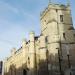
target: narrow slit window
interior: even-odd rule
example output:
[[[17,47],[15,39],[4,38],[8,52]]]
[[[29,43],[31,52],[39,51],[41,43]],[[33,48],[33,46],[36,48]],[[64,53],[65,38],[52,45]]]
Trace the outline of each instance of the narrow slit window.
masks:
[[[65,34],[64,32],[63,34],[63,38],[66,39]]]
[[[46,36],[45,41],[47,44],[48,42],[48,36]]]
[[[60,22],[63,22],[63,15],[60,15]]]
[[[28,64],[30,64],[30,58],[28,56]]]

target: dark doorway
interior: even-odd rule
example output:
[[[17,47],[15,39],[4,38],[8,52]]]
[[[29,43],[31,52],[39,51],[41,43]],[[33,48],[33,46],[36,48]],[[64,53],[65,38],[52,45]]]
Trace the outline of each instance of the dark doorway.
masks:
[[[27,72],[24,68],[23,71],[23,75],[27,75]]]

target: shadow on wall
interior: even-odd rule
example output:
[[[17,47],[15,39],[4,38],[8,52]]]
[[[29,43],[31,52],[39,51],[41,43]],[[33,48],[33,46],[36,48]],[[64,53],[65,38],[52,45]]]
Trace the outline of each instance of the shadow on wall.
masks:
[[[36,67],[32,69],[29,69],[26,64],[25,64],[18,68],[16,68],[16,67],[13,63],[10,67],[9,72],[8,72],[3,75],[59,75],[60,73],[59,67],[59,63],[58,54],[55,54],[55,57],[52,53],[49,57],[49,55],[47,55],[47,59],[45,60],[40,60],[39,64],[36,63]],[[64,63],[67,61],[62,62]],[[64,66],[64,67],[68,67],[66,66]],[[63,63],[62,65],[63,67]],[[64,69],[65,71],[65,68]],[[33,73],[32,74],[32,72],[33,72]]]
[[[13,63],[10,67],[9,72],[8,72],[3,75],[60,75],[60,65],[63,73],[64,73],[67,68],[68,70],[68,59],[64,59],[68,56],[67,55],[66,53],[66,57],[62,58],[64,57],[61,57],[64,56],[64,52],[63,54],[64,50],[62,49],[62,56],[60,56],[61,55],[61,51],[60,54],[56,53],[55,55],[51,54],[48,54],[49,52],[46,53],[46,60],[39,60],[39,64],[38,65],[36,61],[36,63],[35,68],[31,69],[28,68],[26,64],[25,64],[18,68],[16,68],[16,67]],[[61,42],[61,43],[66,41],[69,39],[66,38],[66,34],[68,33],[65,32],[64,34],[62,33],[64,40],[60,40]],[[68,30],[73,30],[74,30],[72,26],[70,26],[69,25]],[[71,51],[71,55],[74,55],[75,55],[75,49],[73,53]],[[68,28],[64,26],[63,31],[66,31],[68,29],[66,29],[64,28]],[[65,16],[65,22],[67,20],[67,16]],[[62,13],[63,15],[67,15],[63,12]],[[61,48],[63,45],[64,44],[61,44]],[[30,73],[33,71],[35,73]],[[74,59],[75,56],[73,57]],[[71,61],[72,64],[72,59]],[[70,57],[72,58],[72,56]],[[60,57],[60,59],[58,58]],[[75,62],[75,60],[73,61]],[[61,62],[61,66],[60,64]],[[74,64],[75,67],[75,63]],[[62,6],[61,7],[62,9]]]
[[[12,64],[9,69],[9,71],[4,73],[4,75],[27,75],[28,68],[24,66],[26,66],[26,64],[25,64],[22,66],[18,68],[15,68],[17,67],[13,64]]]
[[[30,69],[30,68],[29,69],[27,63],[23,64],[21,67],[17,68],[16,67],[18,64],[15,65],[14,64],[11,65],[8,72],[4,73],[4,75],[60,75],[60,63],[61,63],[61,68],[63,73],[64,73],[66,69],[68,69],[68,59],[65,59],[68,56],[66,55],[66,57],[64,58],[61,56],[61,51],[59,52],[59,54],[57,53],[54,56],[53,54],[49,54],[48,49],[46,53],[46,60],[42,60],[42,59],[39,60],[39,63],[35,62],[36,65],[35,66],[33,69]],[[37,61],[37,57],[35,57],[35,61]],[[72,64],[72,60],[71,60],[71,64]],[[59,57],[60,57],[60,60],[59,60]],[[61,61],[59,62],[59,61]],[[75,63],[74,64],[75,65]],[[62,45],[61,45],[62,46]],[[63,54],[62,54],[63,55]],[[70,56],[71,57],[71,56]],[[71,58],[70,58],[71,59]],[[21,61],[22,62],[22,61]],[[74,61],[75,62],[75,61]],[[29,64],[30,65],[30,64]],[[32,73],[33,72],[33,73]]]

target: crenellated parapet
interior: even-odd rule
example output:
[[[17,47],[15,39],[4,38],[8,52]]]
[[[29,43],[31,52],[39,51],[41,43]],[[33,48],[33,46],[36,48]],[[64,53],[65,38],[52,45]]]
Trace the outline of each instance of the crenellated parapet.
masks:
[[[56,4],[52,3],[50,4],[45,8],[43,12],[41,12],[40,17],[41,20],[48,12],[49,11],[52,9],[53,11],[53,9],[56,10],[63,10],[68,11],[66,10],[71,10],[70,6],[62,4]]]

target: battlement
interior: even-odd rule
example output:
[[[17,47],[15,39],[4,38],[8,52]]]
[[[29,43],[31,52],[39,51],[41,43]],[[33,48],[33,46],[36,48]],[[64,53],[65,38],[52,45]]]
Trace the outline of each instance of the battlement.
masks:
[[[69,5],[61,4],[56,4],[52,3],[48,5],[44,10],[44,11],[41,12],[40,16],[41,20],[45,14],[50,10],[52,9],[59,10],[63,10],[67,11],[65,10],[70,10],[70,6]]]

